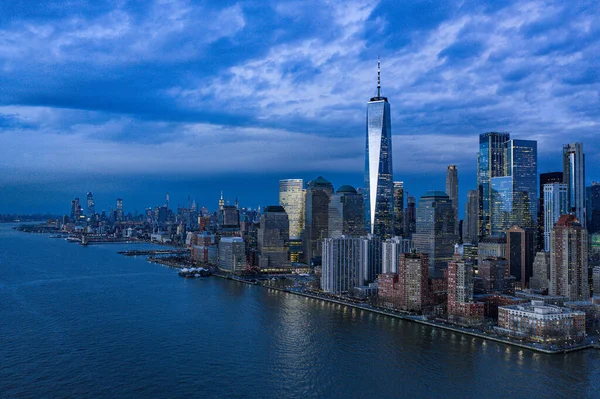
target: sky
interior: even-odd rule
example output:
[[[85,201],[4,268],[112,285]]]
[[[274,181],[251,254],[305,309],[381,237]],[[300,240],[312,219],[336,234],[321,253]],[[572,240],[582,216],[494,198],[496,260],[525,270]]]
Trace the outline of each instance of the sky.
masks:
[[[173,204],[187,205],[188,197],[214,210],[222,190],[226,199],[250,207],[278,203],[278,179],[326,177],[336,188],[344,184],[364,186],[365,104],[376,92],[378,55],[381,59],[382,93],[391,103],[394,179],[404,181],[407,191],[418,198],[428,189],[444,189],[447,165],[458,165],[461,209],[468,189],[475,189],[478,134],[489,131],[509,131],[513,138],[538,140],[539,173],[561,169],[562,144],[583,141],[589,182],[600,178],[600,1],[397,1],[393,0],[305,1],[165,1],[18,1],[0,0],[0,213],[69,212],[71,199],[93,191],[98,209],[111,209],[117,197],[123,198],[126,213],[162,204],[167,191]]]

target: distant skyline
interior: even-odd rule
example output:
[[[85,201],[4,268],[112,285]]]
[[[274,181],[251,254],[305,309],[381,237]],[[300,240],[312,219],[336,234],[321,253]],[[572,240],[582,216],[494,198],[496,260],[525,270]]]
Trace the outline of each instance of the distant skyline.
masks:
[[[538,140],[539,173],[562,170],[562,145],[580,140],[584,145],[587,184],[600,178],[600,5],[597,1],[496,1],[487,6],[470,1],[422,1],[402,3],[391,1],[311,2],[281,1],[159,2],[1,2],[0,25],[0,213],[37,212],[68,213],[71,198],[94,191],[97,211],[108,210],[122,196],[126,212],[163,204],[166,191],[171,194],[171,205],[186,204],[188,195],[213,211],[221,190],[233,202],[237,196],[243,206],[277,204],[279,178],[303,178],[305,182],[321,175],[338,187],[344,183],[363,188],[366,102],[377,93],[377,56],[381,56],[381,94],[390,99],[393,140],[394,180],[404,181],[406,190],[417,198],[428,189],[444,189],[447,165],[458,165],[462,219],[467,190],[475,188],[478,134],[489,131],[507,131],[516,139]]]

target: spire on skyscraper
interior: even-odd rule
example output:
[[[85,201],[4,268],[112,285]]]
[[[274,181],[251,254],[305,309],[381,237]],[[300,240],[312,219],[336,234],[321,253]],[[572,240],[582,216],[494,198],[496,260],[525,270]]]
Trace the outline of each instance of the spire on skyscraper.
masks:
[[[378,66],[377,70],[378,74],[378,78],[377,91],[378,89],[377,97],[378,97],[382,96],[380,94],[381,87],[380,82],[380,58],[378,55]]]

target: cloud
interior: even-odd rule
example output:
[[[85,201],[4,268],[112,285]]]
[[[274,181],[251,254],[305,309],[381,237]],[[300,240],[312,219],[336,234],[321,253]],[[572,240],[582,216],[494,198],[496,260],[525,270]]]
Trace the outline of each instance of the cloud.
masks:
[[[540,162],[554,165],[564,141],[584,141],[589,161],[599,154],[600,100],[599,62],[600,44],[599,2],[591,0],[568,3],[556,1],[499,1],[483,5],[472,1],[430,1],[400,2],[388,0],[316,1],[225,1],[217,3],[159,0],[141,3],[80,1],[39,6],[17,2],[4,8],[0,20],[0,143],[9,152],[0,165],[11,172],[4,179],[34,178],[39,182],[67,173],[158,174],[260,173],[269,170],[363,173],[365,104],[376,92],[376,57],[382,56],[382,92],[391,101],[395,168],[398,174],[442,173],[448,163],[460,163],[462,170],[474,168],[478,133],[489,131],[510,131],[514,137],[539,139]],[[600,169],[590,162],[587,176],[598,176]]]

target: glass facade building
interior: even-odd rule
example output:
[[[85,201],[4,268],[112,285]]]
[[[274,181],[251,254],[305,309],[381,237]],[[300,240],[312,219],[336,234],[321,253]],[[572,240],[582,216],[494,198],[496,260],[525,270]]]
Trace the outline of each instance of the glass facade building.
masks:
[[[378,96],[370,99],[367,106],[366,135],[365,180],[364,200],[365,208],[365,228],[371,234],[386,238],[390,237],[393,233],[394,211],[394,205],[392,167],[392,134],[391,129],[390,106],[386,97],[380,96],[380,87],[378,84]]]
[[[479,194],[479,211],[478,232],[480,237],[491,235],[491,222],[492,194],[491,179],[495,177],[502,177],[506,175],[505,170],[506,144],[511,137],[508,133],[489,132],[480,135],[479,140],[479,144],[477,182]]]
[[[563,182],[568,185],[569,194],[568,201],[569,210],[574,213],[579,220],[583,227],[586,227],[587,217],[586,210],[585,189],[585,156],[583,152],[583,144],[575,142],[563,146]]]
[[[416,214],[416,232],[413,236],[413,244],[417,252],[429,254],[430,270],[431,277],[441,277],[443,273],[443,269],[447,267],[447,262],[453,259],[454,247],[459,238],[455,235],[455,217],[452,202],[446,193],[439,191],[428,191],[420,199]]]
[[[363,198],[352,186],[344,185],[339,188],[331,197],[329,207],[328,237],[333,238],[337,238],[342,236],[353,237],[360,237],[365,234],[364,227],[364,209]]]
[[[550,249],[550,241],[551,233],[555,223],[556,223],[561,215],[568,213],[568,187],[566,184],[557,183],[543,185],[544,213],[544,250],[549,253]]]
[[[489,212],[490,224],[489,235],[502,235],[513,225],[528,229],[537,229],[537,221],[538,198],[537,191],[537,142],[528,140],[508,140],[505,147],[505,156],[504,177],[491,177],[490,182],[490,197]]]
[[[303,189],[303,179],[285,179],[279,181],[279,203],[285,210],[288,215],[289,221],[289,229],[290,239],[298,239],[302,237],[304,230],[304,220],[305,192]]]

